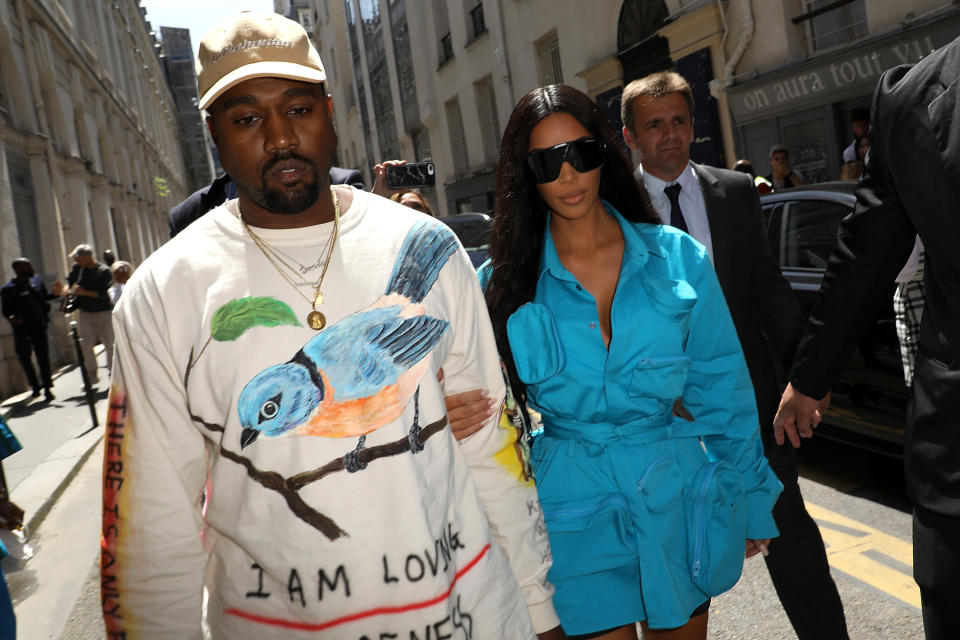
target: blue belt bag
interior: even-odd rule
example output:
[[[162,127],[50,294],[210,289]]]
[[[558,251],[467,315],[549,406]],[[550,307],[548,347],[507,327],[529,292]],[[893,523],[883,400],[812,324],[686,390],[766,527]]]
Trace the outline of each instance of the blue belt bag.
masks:
[[[742,476],[733,466],[721,461],[713,461],[699,467],[691,486],[692,494],[687,511],[688,549],[688,560],[693,583],[710,596],[716,596],[730,589],[740,578],[744,560],[746,533],[746,512],[743,504],[744,492]]]

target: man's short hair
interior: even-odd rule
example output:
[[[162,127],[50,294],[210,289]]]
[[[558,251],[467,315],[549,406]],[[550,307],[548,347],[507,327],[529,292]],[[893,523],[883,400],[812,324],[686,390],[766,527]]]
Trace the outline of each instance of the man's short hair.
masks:
[[[772,159],[774,154],[782,152],[789,156],[789,152],[786,146],[778,144],[773,146],[770,150],[769,154],[769,158]]]
[[[202,110],[208,110],[218,97],[234,86],[249,79],[263,77],[275,77],[311,83],[324,83],[326,77],[322,62],[307,33],[299,23],[272,12],[243,11],[210,31],[201,39],[196,64],[200,100],[198,106]]]
[[[621,118],[624,125],[630,132],[635,130],[633,106],[637,99],[642,97],[655,99],[674,93],[680,93],[686,102],[692,119],[694,106],[691,86],[681,75],[673,71],[661,71],[630,82],[624,89],[621,98]]]
[[[15,272],[19,265],[30,264],[32,263],[28,258],[24,257],[19,257],[12,261],[11,266]]]
[[[94,251],[92,246],[88,244],[80,244],[75,247],[69,255],[70,258],[75,258],[79,256],[94,256]]]
[[[858,122],[869,122],[870,118],[870,111],[867,109],[853,109],[851,115],[851,123]]]

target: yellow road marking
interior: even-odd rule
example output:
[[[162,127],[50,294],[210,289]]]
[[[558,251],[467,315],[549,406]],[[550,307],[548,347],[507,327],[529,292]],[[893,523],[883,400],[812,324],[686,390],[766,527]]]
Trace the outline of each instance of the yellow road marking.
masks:
[[[886,556],[912,569],[912,544],[810,502],[805,503],[810,516],[828,526],[820,526],[821,534],[826,544],[829,563],[832,567],[850,575],[916,608],[920,609],[920,593],[911,573],[905,573],[863,554],[868,551]],[[860,532],[861,536],[831,528],[831,524],[845,529]]]

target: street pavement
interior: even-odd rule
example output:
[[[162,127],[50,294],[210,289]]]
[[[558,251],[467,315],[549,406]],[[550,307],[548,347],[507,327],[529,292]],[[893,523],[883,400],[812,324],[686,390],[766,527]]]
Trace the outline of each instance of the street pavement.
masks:
[[[3,467],[12,501],[25,510],[25,524],[28,532],[36,530],[56,500],[81,466],[103,437],[109,374],[105,367],[104,347],[100,346],[95,349],[100,367],[100,382],[94,395],[98,426],[94,426],[79,368],[74,364],[60,369],[54,374],[53,401],[35,398],[28,392],[4,400],[0,405],[0,411],[24,448],[3,461]]]

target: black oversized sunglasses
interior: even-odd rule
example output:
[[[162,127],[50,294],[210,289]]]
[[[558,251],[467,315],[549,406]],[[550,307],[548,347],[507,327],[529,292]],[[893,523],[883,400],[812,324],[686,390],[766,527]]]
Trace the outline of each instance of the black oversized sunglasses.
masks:
[[[569,162],[577,172],[582,173],[593,170],[603,165],[605,146],[601,140],[593,137],[587,137],[565,142],[546,149],[541,149],[530,152],[527,156],[526,163],[535,180],[539,184],[548,183],[554,181],[558,178],[564,162]]]

